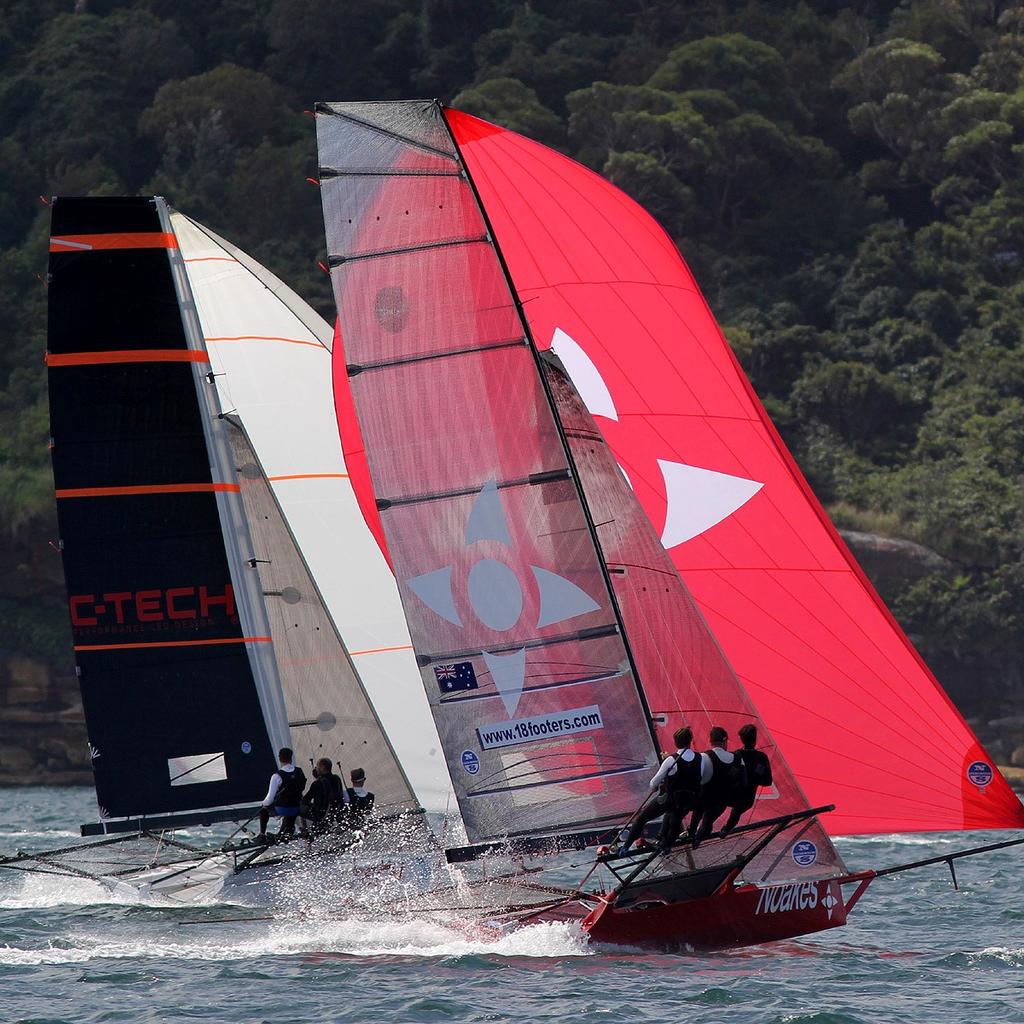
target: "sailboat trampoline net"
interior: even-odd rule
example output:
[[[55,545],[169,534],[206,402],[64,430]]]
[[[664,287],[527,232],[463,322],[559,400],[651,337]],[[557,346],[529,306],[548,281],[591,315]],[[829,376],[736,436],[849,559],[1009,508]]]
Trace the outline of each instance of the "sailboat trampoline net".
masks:
[[[195,865],[214,855],[213,851],[158,832],[145,832],[136,834],[126,834],[48,851],[20,852],[11,857],[0,858],[0,878],[10,883],[20,878],[35,876],[59,876],[92,880],[107,885],[120,879],[130,879],[149,869],[171,868],[177,865]]]

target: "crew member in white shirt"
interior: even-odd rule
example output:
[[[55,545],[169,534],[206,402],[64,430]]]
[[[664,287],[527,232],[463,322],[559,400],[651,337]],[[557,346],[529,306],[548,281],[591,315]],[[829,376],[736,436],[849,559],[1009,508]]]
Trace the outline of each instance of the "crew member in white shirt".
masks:
[[[657,772],[650,781],[649,786],[657,795],[647,801],[634,816],[629,827],[621,832],[618,843],[607,852],[625,853],[641,834],[645,825],[656,817],[664,816],[658,844],[663,849],[669,849],[679,836],[683,816],[695,807],[702,786],[710,780],[712,772],[710,761],[706,755],[696,753],[691,747],[693,736],[690,727],[680,727],[672,736],[678,750],[665,758]]]

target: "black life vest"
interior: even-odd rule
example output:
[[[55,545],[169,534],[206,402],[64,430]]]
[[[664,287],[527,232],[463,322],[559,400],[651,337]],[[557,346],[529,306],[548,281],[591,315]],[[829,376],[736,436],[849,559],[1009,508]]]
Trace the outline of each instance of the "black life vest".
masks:
[[[275,798],[275,806],[282,807],[299,807],[306,784],[306,778],[301,769],[296,766],[290,773],[280,768],[276,773],[282,781]]]
[[[730,764],[724,761],[712,750],[708,750],[706,755],[712,760],[713,772],[712,777],[706,787],[705,802],[712,803],[730,804],[734,800],[742,800],[749,790],[746,766],[741,758],[735,754]]]
[[[666,776],[660,787],[660,793],[671,798],[694,797],[699,792],[701,784],[701,755],[696,753],[692,759],[687,760],[678,752],[672,755],[675,762],[675,770]]]
[[[364,796],[357,795],[354,788],[348,788],[349,803],[349,807],[352,811],[360,813],[367,813],[374,807],[375,795],[371,792],[367,791]]]
[[[741,759],[745,765],[747,774],[747,780],[749,788],[766,787],[772,785],[772,773],[769,758],[764,752],[751,748],[744,748],[734,752],[735,756]]]
[[[339,808],[343,802],[343,790],[341,778],[332,773],[326,776],[318,776],[313,782],[305,798],[305,803],[311,807],[314,811],[321,814]]]

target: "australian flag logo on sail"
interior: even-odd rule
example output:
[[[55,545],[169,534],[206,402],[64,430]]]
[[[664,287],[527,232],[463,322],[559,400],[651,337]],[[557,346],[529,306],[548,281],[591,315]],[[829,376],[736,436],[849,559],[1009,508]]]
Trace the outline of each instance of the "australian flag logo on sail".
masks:
[[[462,662],[435,666],[434,671],[441,694],[469,690],[474,690],[478,688],[478,683],[473,666],[471,662]]]

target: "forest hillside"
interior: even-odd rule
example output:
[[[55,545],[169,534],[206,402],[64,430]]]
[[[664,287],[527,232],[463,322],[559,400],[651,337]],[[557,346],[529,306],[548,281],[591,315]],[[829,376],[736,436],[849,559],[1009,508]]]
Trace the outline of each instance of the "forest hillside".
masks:
[[[906,629],[969,716],[995,743],[997,760],[1024,759],[1024,6],[1017,0],[775,0],[771,3],[694,0],[3,0],[0,17],[0,777],[27,782],[41,767],[53,778],[76,779],[86,759],[56,542],[44,375],[47,209],[39,198],[59,194],[157,193],[244,248],[329,315],[329,282],[317,265],[323,251],[312,120],[303,113],[318,100],[433,96],[544,141],[596,169],[648,207],[678,242],[746,371],[805,472]]]

